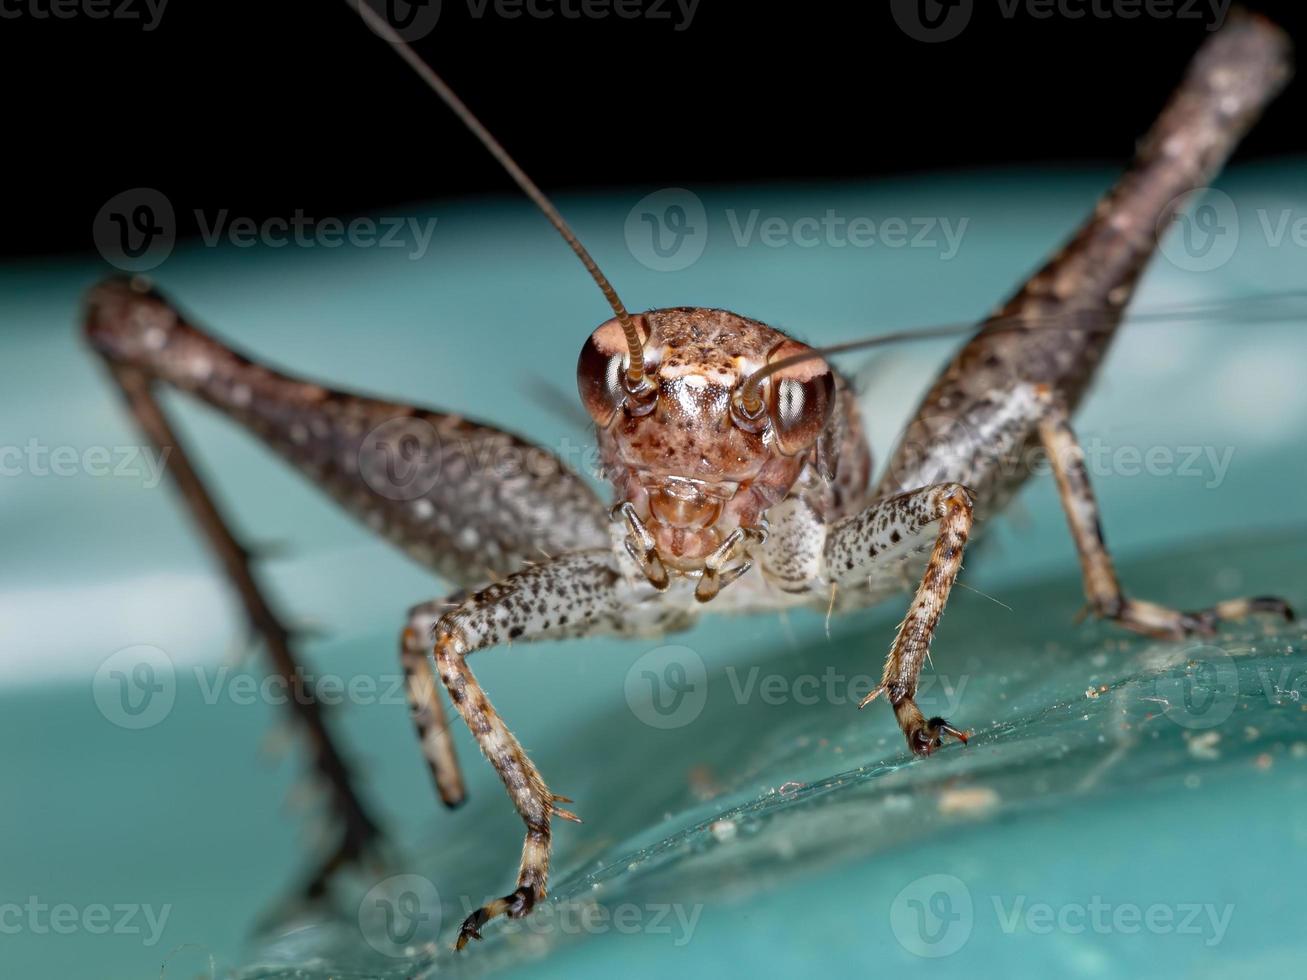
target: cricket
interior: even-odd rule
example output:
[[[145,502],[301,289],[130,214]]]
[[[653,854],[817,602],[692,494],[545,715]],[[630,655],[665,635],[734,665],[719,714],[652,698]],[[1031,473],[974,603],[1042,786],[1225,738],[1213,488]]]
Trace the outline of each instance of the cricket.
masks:
[[[1072,419],[1124,319],[1137,283],[1186,195],[1207,185],[1291,74],[1289,41],[1277,27],[1255,15],[1235,14],[1203,44],[1122,176],[1062,248],[976,327],[938,375],[877,481],[853,386],[827,359],[844,351],[896,338],[815,349],[754,318],[705,305],[631,311],[553,205],[439,75],[367,4],[351,3],[376,37],[361,29],[360,43],[389,43],[484,146],[575,252],[612,314],[597,325],[578,325],[577,391],[593,426],[611,496],[602,500],[580,475],[509,431],[461,416],[455,406],[426,408],[355,394],[286,373],[229,346],[141,276],[102,282],[85,299],[83,332],[149,444],[167,455],[167,472],[236,593],[276,672],[293,685],[301,675],[296,637],[263,594],[250,552],[237,539],[157,396],[166,387],[194,396],[251,433],[359,521],[458,590],[396,615],[397,644],[414,731],[441,803],[456,808],[466,797],[445,698],[473,735],[525,827],[520,861],[506,894],[467,915],[454,940],[460,950],[498,916],[523,917],[547,894],[555,820],[580,821],[529,757],[472,672],[472,654],[559,637],[657,636],[684,629],[702,615],[806,607],[833,614],[890,600],[907,602],[895,635],[866,637],[867,657],[878,662],[887,643],[880,683],[860,707],[891,710],[910,752],[924,757],[970,738],[967,717],[927,717],[915,702],[918,680],[968,548],[1027,478],[1003,462],[1036,445],[1046,451],[1078,558],[1090,612],[1123,628],[1167,641],[1213,634],[1224,622],[1260,614],[1292,620],[1290,605],[1275,597],[1233,598],[1186,612],[1135,597],[1118,578]],[[309,695],[288,698],[310,748],[312,771],[328,788],[337,841],[304,886],[308,895],[323,894],[335,873],[370,854],[383,836],[318,705]],[[483,460],[504,457],[553,461],[500,475]],[[401,484],[394,477],[401,463],[419,473]]]

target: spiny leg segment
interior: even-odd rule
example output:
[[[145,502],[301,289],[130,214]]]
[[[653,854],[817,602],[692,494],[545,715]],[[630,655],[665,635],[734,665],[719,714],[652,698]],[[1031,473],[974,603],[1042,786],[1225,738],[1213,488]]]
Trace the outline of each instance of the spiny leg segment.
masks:
[[[109,367],[139,427],[160,451],[169,451],[168,468],[192,515],[236,589],[252,629],[263,639],[275,672],[283,678],[293,695],[289,700],[308,735],[314,768],[330,789],[333,813],[340,825],[340,840],[305,884],[304,893],[311,898],[323,894],[332,875],[343,866],[360,861],[381,838],[379,827],[367,810],[355,788],[349,768],[329,733],[320,704],[305,685],[305,678],[292,647],[292,635],[272,609],[253,575],[249,552],[235,539],[153,392],[149,375],[139,368],[111,361]]]

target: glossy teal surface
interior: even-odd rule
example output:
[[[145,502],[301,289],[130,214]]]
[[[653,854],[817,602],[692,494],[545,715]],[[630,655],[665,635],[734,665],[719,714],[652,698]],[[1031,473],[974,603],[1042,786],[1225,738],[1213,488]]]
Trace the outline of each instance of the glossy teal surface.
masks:
[[[0,745],[0,974],[13,977],[184,978],[215,976],[399,977],[529,970],[540,976],[682,975],[1203,976],[1294,975],[1307,953],[1299,930],[1307,855],[1307,635],[1300,627],[1235,626],[1207,646],[1156,644],[1074,621],[1081,600],[1074,556],[1049,478],[1036,480],[972,556],[934,648],[933,704],[979,736],[930,760],[909,760],[887,708],[857,709],[903,610],[897,601],[826,625],[818,614],[711,620],[665,644],[600,640],[498,650],[477,657],[476,673],[556,791],[572,797],[585,824],[558,826],[552,903],[456,958],[447,946],[467,908],[510,885],[521,833],[501,788],[460,725],[456,734],[472,798],[453,814],[438,808],[396,687],[396,639],[406,608],[446,588],[372,538],[241,434],[203,409],[175,400],[184,428],[246,539],[285,546],[263,569],[283,610],[324,630],[307,648],[313,666],[349,688],[335,720],[397,845],[393,867],[344,885],[334,915],[274,909],[306,862],[318,801],[295,788],[300,769],[278,705],[261,689],[258,651],[247,651],[233,604],[170,491],[147,466],[122,462],[137,439],[74,328],[79,294],[105,270],[90,259],[0,269],[0,366],[5,476],[0,481]],[[541,380],[572,400],[575,353],[606,308],[539,216],[514,199],[415,210],[438,221],[428,249],[179,247],[153,274],[161,287],[215,331],[264,358],[333,383],[464,411],[576,455],[589,440],[579,416],[555,410]],[[627,219],[643,192],[559,202],[631,306],[722,305],[824,343],[893,328],[974,319],[1000,299],[1088,211],[1108,172],[929,177],[859,186],[721,189],[699,195],[710,231],[700,259],[664,272]],[[1287,322],[1142,323],[1123,333],[1078,427],[1093,456],[1108,538],[1135,595],[1190,607],[1235,594],[1279,593],[1306,606],[1307,340],[1301,307]],[[1306,164],[1247,167],[1224,181],[1241,229],[1229,260],[1202,272],[1162,258],[1142,286],[1139,309],[1301,288],[1307,253],[1291,229],[1307,215]],[[882,458],[950,345],[934,343],[888,351],[867,368],[865,408]],[[103,665],[117,650],[156,646],[177,693],[152,725],[131,729]],[[956,247],[854,243],[803,231],[828,214],[962,227]],[[705,665],[678,727],[651,707],[648,677],[671,679]],[[368,891],[387,874],[418,875],[385,892]]]

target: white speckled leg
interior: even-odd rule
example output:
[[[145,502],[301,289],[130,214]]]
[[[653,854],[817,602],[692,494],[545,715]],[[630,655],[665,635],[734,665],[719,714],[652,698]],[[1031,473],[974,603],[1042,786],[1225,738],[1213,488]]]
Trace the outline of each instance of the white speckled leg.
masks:
[[[881,685],[862,702],[862,707],[883,693],[887,694],[911,751],[927,755],[941,744],[944,734],[966,741],[966,735],[939,718],[925,719],[914,700],[918,677],[953,584],[961,568],[963,552],[973,521],[973,494],[959,483],[945,483],[897,495],[872,505],[861,514],[842,521],[831,529],[826,548],[827,572],[837,586],[865,587],[869,578],[878,573],[877,562],[897,565],[933,544],[921,582],[897,634],[885,664]]]
[[[463,924],[456,946],[461,949],[470,938],[479,938],[479,928],[496,915],[524,916],[545,893],[550,858],[551,818],[555,815],[575,820],[574,815],[556,805],[567,800],[552,794],[542,777],[488,699],[466,663],[469,653],[517,640],[634,632],[659,625],[648,617],[663,599],[648,583],[625,574],[613,552],[602,550],[572,554],[527,568],[466,597],[434,625],[435,665],[452,701],[503,782],[527,829],[516,891],[473,912]],[[668,626],[684,620],[682,612],[668,611]]]

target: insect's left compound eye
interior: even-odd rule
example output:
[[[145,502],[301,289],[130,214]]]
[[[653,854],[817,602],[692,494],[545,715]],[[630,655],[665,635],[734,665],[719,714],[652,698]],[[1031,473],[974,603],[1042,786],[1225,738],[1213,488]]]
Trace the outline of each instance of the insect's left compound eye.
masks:
[[[834,403],[835,389],[833,374],[825,361],[815,358],[779,371],[771,377],[769,412],[778,447],[783,454],[792,456],[805,451],[814,445],[827,423]],[[803,346],[793,342],[788,342],[772,355],[773,362],[806,350]]]
[[[578,359],[577,372],[577,381],[580,397],[587,412],[600,428],[606,428],[627,395],[623,381],[625,345],[614,350],[602,326],[586,342]]]

